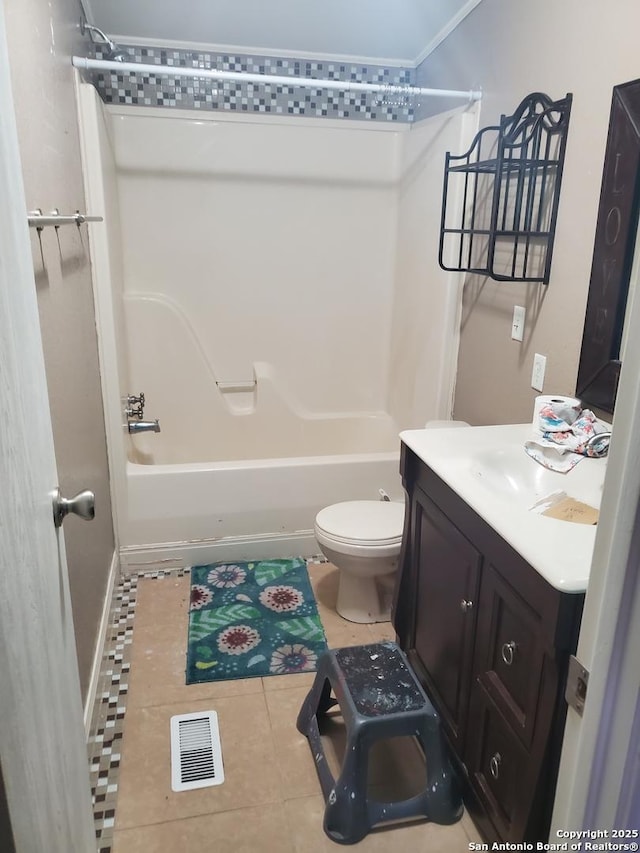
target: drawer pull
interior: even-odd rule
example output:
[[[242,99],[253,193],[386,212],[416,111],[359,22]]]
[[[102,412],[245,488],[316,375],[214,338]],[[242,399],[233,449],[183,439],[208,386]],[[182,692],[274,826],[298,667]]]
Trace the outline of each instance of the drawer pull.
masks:
[[[473,602],[474,601],[462,599],[460,603],[460,607],[462,611],[466,613],[467,612],[471,611],[473,607]]]
[[[512,666],[514,659],[514,655],[517,647],[515,641],[511,641],[502,645],[501,654],[502,658],[504,662],[507,666]]]
[[[490,772],[493,778],[497,780],[499,776],[500,765],[502,760],[500,753],[496,752],[492,757],[490,761]]]

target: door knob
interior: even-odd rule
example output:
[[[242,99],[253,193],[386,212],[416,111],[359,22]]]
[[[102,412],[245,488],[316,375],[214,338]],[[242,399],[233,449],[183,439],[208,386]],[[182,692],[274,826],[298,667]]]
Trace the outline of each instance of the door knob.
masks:
[[[70,513],[76,514],[85,520],[92,520],[95,516],[95,495],[92,491],[86,490],[79,493],[70,499],[63,498],[58,486],[53,494],[53,514],[55,527],[58,528],[62,525],[65,517]]]

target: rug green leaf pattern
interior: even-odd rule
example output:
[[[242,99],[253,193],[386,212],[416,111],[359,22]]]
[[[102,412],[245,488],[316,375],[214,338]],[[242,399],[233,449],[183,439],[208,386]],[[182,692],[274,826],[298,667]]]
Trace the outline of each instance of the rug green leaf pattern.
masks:
[[[191,683],[315,671],[319,654],[328,649],[304,559],[294,558],[246,562],[220,563],[192,567],[187,662],[187,684]]]
[[[318,642],[324,640],[324,632],[320,620],[318,616],[309,616],[311,617],[294,618],[276,623],[277,626],[299,638],[312,642]]]
[[[222,606],[214,610],[195,611],[191,615],[189,634],[189,641],[202,640],[220,628],[228,625],[234,622],[251,621],[260,615],[258,610],[251,606],[233,604],[226,606]]]
[[[289,572],[293,569],[298,568],[305,563],[300,560],[275,560],[273,561],[261,561],[257,566],[255,570],[255,578],[257,583],[262,586],[281,577]]]

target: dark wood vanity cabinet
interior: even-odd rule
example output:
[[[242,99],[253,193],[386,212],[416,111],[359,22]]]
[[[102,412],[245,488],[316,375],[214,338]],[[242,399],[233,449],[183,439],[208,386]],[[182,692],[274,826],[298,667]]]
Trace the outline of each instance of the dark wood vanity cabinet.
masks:
[[[474,647],[473,604],[477,599],[482,556],[425,494],[422,490],[416,489],[412,506],[412,526],[418,546],[415,552],[415,612],[413,616],[413,641],[410,649],[419,662],[422,677],[432,698],[436,701],[449,738],[459,751],[463,750]],[[444,567],[443,571],[430,571],[430,565]]]
[[[479,828],[489,841],[546,841],[548,837],[566,710],[564,694],[568,656],[575,651],[584,595],[558,592],[406,446],[402,445],[401,470],[408,501],[400,569],[393,618],[398,639],[438,711],[465,789],[465,801]]]

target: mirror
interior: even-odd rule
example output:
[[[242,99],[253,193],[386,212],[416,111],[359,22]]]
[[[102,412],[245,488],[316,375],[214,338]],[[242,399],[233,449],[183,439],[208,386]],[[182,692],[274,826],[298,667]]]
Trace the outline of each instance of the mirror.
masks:
[[[613,414],[621,365],[621,345],[627,299],[635,249],[640,197],[640,79],[614,87],[613,93],[588,297],[578,375],[576,393],[583,403]]]

